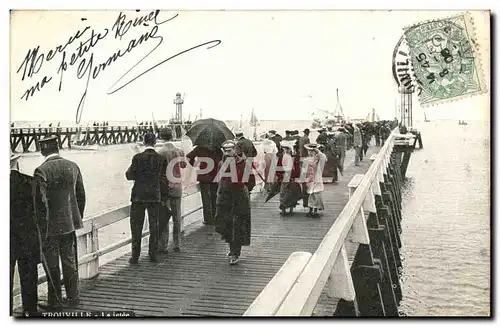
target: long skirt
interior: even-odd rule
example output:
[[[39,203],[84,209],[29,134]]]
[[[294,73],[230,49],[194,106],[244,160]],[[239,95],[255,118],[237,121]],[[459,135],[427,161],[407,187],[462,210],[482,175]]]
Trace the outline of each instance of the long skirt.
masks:
[[[308,207],[310,208],[314,208],[320,210],[324,210],[324,205],[322,197],[322,192],[315,192],[311,194],[309,194],[308,201]]]
[[[285,209],[296,206],[298,201],[302,199],[302,191],[301,187],[298,183],[294,182],[282,182],[280,192],[280,204],[279,209]]]

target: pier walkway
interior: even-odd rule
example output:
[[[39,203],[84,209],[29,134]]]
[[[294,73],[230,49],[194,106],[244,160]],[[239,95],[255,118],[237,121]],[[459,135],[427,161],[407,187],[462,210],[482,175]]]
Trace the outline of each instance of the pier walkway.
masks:
[[[265,194],[255,197],[252,203],[252,232],[251,245],[243,248],[239,264],[230,267],[226,255],[228,247],[213,230],[211,226],[199,227],[200,223],[188,227],[182,241],[181,252],[177,254],[170,249],[168,254],[159,257],[158,263],[149,263],[147,256],[147,247],[143,247],[139,266],[128,266],[128,254],[99,268],[99,276],[82,284],[80,309],[88,311],[103,310],[129,310],[144,316],[241,316],[278,271],[292,253],[296,251],[314,252],[325,235],[349,199],[347,184],[356,173],[365,173],[370,165],[369,156],[361,162],[360,167],[354,167],[353,154],[351,150],[343,178],[337,185],[326,184],[323,196],[325,210],[320,218],[306,217],[305,212],[299,205],[293,215],[282,217],[278,209],[279,194],[264,204]],[[354,257],[355,246],[351,246],[351,258]]]
[[[323,195],[325,209],[319,218],[307,217],[300,203],[292,216],[280,216],[278,208],[278,195],[265,204],[265,191],[252,196],[252,232],[251,245],[243,248],[239,265],[229,266],[226,255],[228,248],[211,226],[202,225],[200,208],[182,214],[191,218],[190,223],[185,223],[181,251],[160,255],[157,263],[149,263],[145,241],[138,266],[129,266],[127,254],[100,266],[98,257],[130,244],[130,238],[100,250],[97,239],[97,229],[122,219],[128,214],[127,207],[105,214],[87,224],[79,233],[79,258],[81,283],[80,302],[75,311],[133,311],[136,316],[172,316],[313,315],[349,315],[350,302],[354,302],[355,315],[365,311],[378,315],[398,315],[389,302],[379,303],[386,298],[381,279],[375,276],[375,292],[379,294],[378,299],[372,298],[372,304],[381,308],[361,307],[366,294],[354,294],[354,289],[358,292],[360,284],[374,278],[371,272],[393,274],[393,276],[384,275],[395,302],[400,294],[393,295],[398,287],[396,262],[400,257],[396,245],[396,219],[387,216],[388,241],[383,252],[385,259],[374,259],[381,253],[375,248],[369,253],[373,266],[353,263],[355,256],[360,255],[359,243],[369,245],[373,232],[382,229],[370,221],[373,211],[384,211],[378,200],[375,208],[377,193],[386,201],[385,213],[392,212],[397,216],[397,180],[389,181],[400,172],[389,172],[389,165],[407,163],[408,157],[391,156],[395,142],[393,134],[383,148],[371,146],[360,166],[354,166],[354,154],[352,150],[347,153],[344,172],[337,184],[326,183]],[[331,251],[323,258],[324,242],[334,236]],[[360,269],[366,280],[357,281],[353,265]],[[311,277],[315,278],[309,289],[301,289],[296,286],[307,286]],[[309,268],[315,268],[320,263],[322,267],[311,273],[305,273]],[[326,286],[327,282],[337,284],[333,286]],[[388,189],[379,189],[385,183]],[[291,298],[299,293],[302,297]]]

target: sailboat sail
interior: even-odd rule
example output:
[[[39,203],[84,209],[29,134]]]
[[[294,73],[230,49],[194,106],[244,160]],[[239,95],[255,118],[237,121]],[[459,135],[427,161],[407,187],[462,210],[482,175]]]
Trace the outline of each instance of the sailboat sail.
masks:
[[[254,109],[252,109],[252,111],[250,119],[250,125],[253,127],[255,127],[259,125],[259,123],[254,111]]]
[[[344,116],[342,107],[340,103],[339,96],[338,87],[336,90],[337,96],[337,100],[335,112],[335,117],[339,123],[342,120],[344,120]]]

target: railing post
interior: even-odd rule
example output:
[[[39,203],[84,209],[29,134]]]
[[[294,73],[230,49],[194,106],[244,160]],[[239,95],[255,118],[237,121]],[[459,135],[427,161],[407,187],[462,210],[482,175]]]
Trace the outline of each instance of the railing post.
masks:
[[[359,311],[359,315],[364,316],[385,316],[386,312],[380,284],[382,282],[383,274],[381,264],[374,259],[371,246],[371,241],[370,236],[366,237],[367,227],[363,209],[362,206],[356,218],[357,221],[362,215],[362,220],[357,222],[353,222],[353,228],[351,231],[351,238],[363,234],[366,238],[359,242],[359,246],[351,267],[351,273],[356,294],[356,304]],[[355,306],[354,304],[349,305],[342,301],[337,307],[334,315],[337,316],[349,315],[349,310],[347,314],[342,310]],[[356,175],[348,185],[352,194],[359,185],[364,175]],[[362,233],[356,230],[356,225],[359,230],[361,221],[365,225]]]
[[[349,264],[346,250],[344,245],[343,245],[336,259],[332,272],[329,277],[328,284],[328,296],[332,298],[338,298],[339,300],[334,315],[337,316],[359,316],[359,310],[356,298],[356,294],[353,281],[349,267]]]
[[[77,237],[77,247],[78,257],[81,257],[85,255],[95,253],[96,255],[94,258],[86,263],[79,265],[79,279],[89,279],[94,277],[98,275],[99,262],[99,258],[97,254],[99,249],[98,238],[98,230],[92,222],[91,231],[87,233]]]

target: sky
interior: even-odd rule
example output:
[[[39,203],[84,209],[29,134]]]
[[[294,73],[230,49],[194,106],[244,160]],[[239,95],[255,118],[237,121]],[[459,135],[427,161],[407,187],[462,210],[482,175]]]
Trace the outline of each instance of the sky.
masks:
[[[126,11],[124,22],[141,17],[152,18],[144,24],[133,26],[120,38],[113,27],[120,16],[120,11],[16,11],[11,15],[10,64],[10,121],[74,121],[79,104],[85,91],[88,71],[96,73],[96,78],[90,78],[80,121],[127,120],[147,120],[154,116],[156,120],[168,120],[175,112],[173,101],[177,92],[184,94],[184,115],[194,117],[202,108],[203,116],[229,120],[249,119],[252,107],[260,120],[302,120],[311,118],[311,112],[316,108],[333,111],[337,105],[336,88],[344,114],[352,118],[365,118],[373,107],[382,119],[392,119],[399,97],[391,69],[393,50],[405,27],[431,18],[448,17],[452,12],[396,11],[160,11],[156,17],[157,23],[174,18],[157,26],[150,11]],[[489,120],[489,93],[421,109],[415,94],[413,113],[415,119],[422,119],[424,111],[430,119]],[[484,74],[489,80],[489,16],[472,11]],[[78,56],[78,44],[90,39],[92,32],[104,34],[106,28],[109,32],[84,54]],[[103,68],[102,64],[118,51],[125,52],[132,42],[146,34],[152,36]],[[35,74],[28,76],[29,64],[22,64],[29,52],[38,47],[42,60],[33,61]],[[200,47],[177,56],[142,75],[147,69],[176,54],[209,41],[212,48]],[[22,94],[38,83],[42,87],[26,100]],[[63,47],[79,30],[81,35],[68,45]],[[110,92],[141,75],[115,93]],[[91,56],[93,67],[100,70],[88,69]],[[67,68],[61,72],[59,68],[64,62]]]

